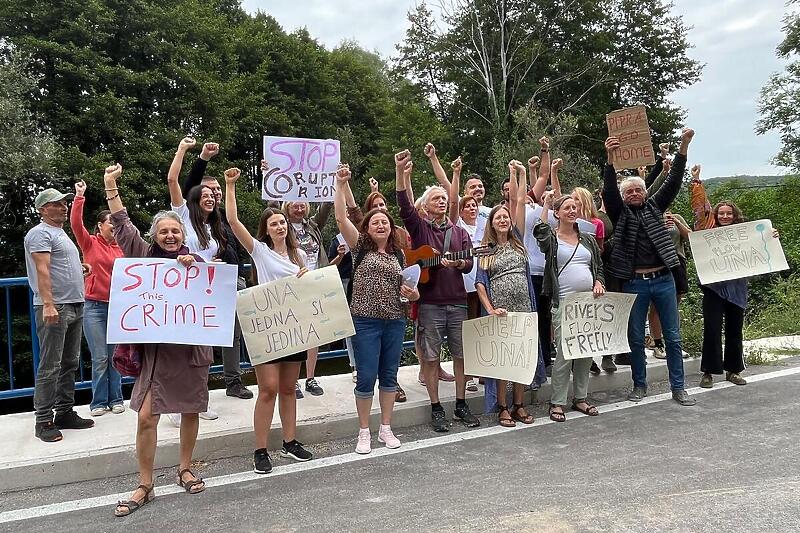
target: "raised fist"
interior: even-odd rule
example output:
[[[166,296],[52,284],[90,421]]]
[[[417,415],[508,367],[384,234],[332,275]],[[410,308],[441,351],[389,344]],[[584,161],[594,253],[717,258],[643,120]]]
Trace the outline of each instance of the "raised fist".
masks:
[[[200,157],[207,161],[219,154],[219,144],[210,142],[203,145]]]
[[[691,142],[695,134],[694,130],[690,128],[684,128],[682,131],[682,141],[686,142],[687,143]]]
[[[411,161],[411,155],[409,150],[407,149],[402,151],[395,154],[395,164],[397,169],[402,170],[404,169],[407,163]]]
[[[459,172],[462,170],[463,163],[460,156],[459,155],[451,164],[452,171],[453,170]]]
[[[373,177],[369,177],[369,183],[371,191],[372,192],[378,192],[379,190],[379,184],[377,180]]]
[[[532,156],[527,162],[530,169],[537,169],[539,166],[540,162],[540,158],[537,156]]]
[[[194,138],[187,136],[180,140],[178,149],[183,151],[187,151],[195,146],[196,142]]]
[[[699,179],[700,177],[701,169],[701,165],[700,164],[696,164],[691,167],[691,175],[693,179]]]
[[[561,158],[557,158],[552,161],[551,165],[551,169],[555,171],[556,171],[563,167],[563,161]]]
[[[226,184],[232,184],[236,182],[239,178],[241,174],[240,169],[236,168],[228,168],[224,173],[225,180]]]
[[[340,164],[337,169],[336,178],[338,182],[348,182],[351,177],[351,172],[348,164]]]
[[[431,143],[427,143],[424,148],[423,151],[425,156],[429,158],[432,158],[436,156],[436,151],[435,146]]]
[[[549,150],[550,146],[550,141],[548,137],[544,136],[539,139],[539,142],[542,150],[545,151]]]
[[[659,144],[659,148],[662,158],[666,158],[666,157],[669,153],[669,149],[670,143],[666,142],[668,143],[661,143]]]
[[[104,174],[104,179],[110,179],[117,180],[121,176],[122,170],[122,166],[118,163],[106,167]]]
[[[82,180],[80,181],[75,183],[74,186],[76,192],[76,196],[80,197],[84,196],[87,187],[85,182]]]

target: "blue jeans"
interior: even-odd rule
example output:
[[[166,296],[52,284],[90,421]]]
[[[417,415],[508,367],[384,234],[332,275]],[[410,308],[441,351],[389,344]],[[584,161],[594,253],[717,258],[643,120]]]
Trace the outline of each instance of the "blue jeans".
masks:
[[[123,403],[123,399],[120,374],[113,366],[112,361],[114,346],[106,343],[107,334],[108,302],[86,300],[84,310],[83,330],[92,358],[92,390],[93,394],[89,409],[109,407]]]
[[[684,373],[681,344],[680,325],[674,277],[668,273],[652,279],[635,279],[624,281],[623,292],[638,295],[632,308],[628,328],[628,338],[631,350],[631,364],[634,387],[647,388],[644,344],[646,320],[650,303],[654,304],[660,319],[664,338],[670,385],[673,391],[684,389]]]
[[[356,399],[369,399],[373,397],[376,379],[379,384],[379,390],[383,392],[395,392],[397,388],[397,376],[405,333],[405,319],[395,319],[391,320],[357,317],[352,317],[356,333],[353,338],[353,347],[357,377],[357,382],[354,392]]]

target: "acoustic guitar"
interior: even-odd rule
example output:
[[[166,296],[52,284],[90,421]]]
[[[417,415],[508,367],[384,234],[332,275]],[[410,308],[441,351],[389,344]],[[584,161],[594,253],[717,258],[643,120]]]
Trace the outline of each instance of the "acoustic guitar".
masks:
[[[440,265],[443,258],[454,261],[457,260],[491,255],[495,253],[496,244],[490,244],[490,245],[475,247],[471,249],[453,252],[449,252],[445,254],[438,253],[429,245],[423,245],[414,249],[408,249],[404,251],[406,262],[409,266],[415,264],[421,267],[419,283],[424,284],[430,281],[429,268]]]

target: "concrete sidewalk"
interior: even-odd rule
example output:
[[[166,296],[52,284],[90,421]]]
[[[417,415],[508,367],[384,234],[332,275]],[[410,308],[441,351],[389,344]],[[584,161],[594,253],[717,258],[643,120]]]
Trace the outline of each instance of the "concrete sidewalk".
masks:
[[[135,454],[136,413],[128,410],[118,415],[108,413],[95,419],[95,427],[88,430],[65,430],[63,440],[57,443],[44,443],[34,437],[34,416],[32,412],[1,416],[0,421],[4,436],[0,462],[0,491],[9,491],[83,481],[132,473],[137,471]],[[308,395],[297,403],[297,440],[310,444],[356,435],[358,426],[353,395],[353,385],[350,374],[318,378],[326,393],[320,397]],[[211,405],[219,414],[219,419],[212,421],[202,420],[194,457],[206,461],[252,453],[252,421],[254,401],[225,397],[225,390],[212,390]],[[394,406],[393,427],[400,428],[426,423],[431,415],[426,389],[417,382],[418,366],[400,368],[399,381],[407,394],[408,402]],[[178,461],[179,430],[170,424],[167,417],[162,417],[159,427],[159,439],[156,467],[175,465]],[[630,367],[621,366],[616,373],[592,376],[589,391],[595,393],[631,386]],[[767,351],[800,346],[800,337],[761,340],[753,344]],[[648,381],[660,381],[668,379],[665,361],[648,358]],[[455,397],[454,383],[440,382],[441,402],[451,415]],[[280,420],[276,409],[269,441],[271,449],[281,444]],[[476,393],[466,393],[473,412],[483,412],[483,387]],[[551,390],[549,381],[536,394],[536,402],[549,401]],[[686,374],[699,372],[699,359],[684,360]],[[81,416],[89,417],[88,406],[80,406],[75,409]],[[378,427],[378,411],[376,400],[371,425]],[[442,365],[452,371],[450,362]]]

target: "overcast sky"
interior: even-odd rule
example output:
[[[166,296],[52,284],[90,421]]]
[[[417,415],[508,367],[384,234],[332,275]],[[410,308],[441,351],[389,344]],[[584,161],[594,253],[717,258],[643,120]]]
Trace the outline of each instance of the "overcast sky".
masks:
[[[703,164],[703,178],[743,174],[759,175],[784,173],[784,169],[772,166],[770,160],[779,150],[778,134],[759,136],[754,133],[754,126],[758,117],[757,106],[760,90],[772,72],[783,70],[783,63],[776,58],[775,49],[782,39],[782,20],[785,10],[784,0],[675,0],[675,13],[683,16],[686,24],[693,27],[689,33],[689,40],[694,46],[688,54],[705,65],[701,81],[673,95],[674,101],[688,110],[687,124],[698,131],[690,153],[690,162]],[[252,12],[259,10],[269,13],[289,32],[303,26],[326,47],[332,48],[345,38],[355,40],[364,48],[378,52],[386,58],[395,54],[395,45],[402,40],[408,24],[405,13],[415,5],[414,0],[306,0],[243,0],[244,8]]]

